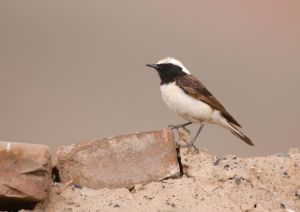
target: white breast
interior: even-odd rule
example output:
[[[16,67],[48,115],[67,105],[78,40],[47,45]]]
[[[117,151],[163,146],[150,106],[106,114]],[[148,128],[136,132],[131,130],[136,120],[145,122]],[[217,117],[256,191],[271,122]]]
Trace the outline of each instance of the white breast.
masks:
[[[210,106],[205,103],[194,98],[186,94],[181,88],[177,86],[175,82],[172,82],[172,83],[161,85],[161,89],[162,97],[167,106],[173,111],[188,121],[193,122],[200,122],[202,121],[211,122],[213,117],[214,111]]]

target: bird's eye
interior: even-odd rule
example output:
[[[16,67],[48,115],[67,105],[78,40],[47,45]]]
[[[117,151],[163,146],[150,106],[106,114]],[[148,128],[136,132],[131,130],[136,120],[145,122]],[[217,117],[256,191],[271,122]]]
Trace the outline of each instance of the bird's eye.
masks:
[[[166,64],[162,64],[160,65],[161,69],[166,71],[172,69],[172,64],[168,63],[164,63]]]

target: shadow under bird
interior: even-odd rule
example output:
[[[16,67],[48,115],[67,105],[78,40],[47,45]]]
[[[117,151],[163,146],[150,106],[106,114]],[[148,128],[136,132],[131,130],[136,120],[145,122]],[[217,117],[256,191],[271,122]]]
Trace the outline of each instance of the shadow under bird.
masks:
[[[191,141],[190,145],[193,145],[202,129],[205,123],[215,124],[223,127],[227,129],[236,136],[245,142],[249,145],[254,146],[253,142],[243,133],[237,128],[241,126],[225,108],[206,88],[197,78],[190,74],[187,68],[178,60],[171,57],[167,57],[159,61],[155,64],[147,64],[146,66],[153,68],[157,71],[161,80],[160,87],[163,100],[170,109],[189,122],[179,125],[172,126],[172,128],[184,127],[193,123],[199,123],[200,126],[195,136]]]

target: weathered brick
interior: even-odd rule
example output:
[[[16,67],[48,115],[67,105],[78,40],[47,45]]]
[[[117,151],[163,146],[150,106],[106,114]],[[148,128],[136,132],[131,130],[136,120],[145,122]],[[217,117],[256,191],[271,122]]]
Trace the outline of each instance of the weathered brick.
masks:
[[[17,205],[27,205],[36,202],[42,201],[48,194],[51,184],[51,160],[50,147],[43,145],[8,142],[0,142],[0,208],[11,208],[10,205],[13,207]]]
[[[58,148],[57,153],[57,164],[62,182],[73,180],[74,184],[78,184],[84,186],[95,189],[103,188],[132,187],[136,184],[144,184],[153,181],[159,181],[165,178],[171,177],[179,175],[180,171],[177,159],[177,154],[173,135],[171,131],[167,129],[162,130],[125,135],[90,141],[85,141],[69,146],[63,146]]]

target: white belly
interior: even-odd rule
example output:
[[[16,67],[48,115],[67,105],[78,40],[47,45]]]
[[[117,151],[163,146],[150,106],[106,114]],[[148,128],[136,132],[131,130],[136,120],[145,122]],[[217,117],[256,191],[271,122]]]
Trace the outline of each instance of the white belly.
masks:
[[[167,106],[173,111],[188,121],[193,122],[199,122],[203,121],[210,122],[214,122],[213,120],[215,115],[215,111],[208,105],[207,104],[187,95],[184,91],[175,84],[175,82],[172,82],[172,83],[161,85],[161,89],[162,97]]]

